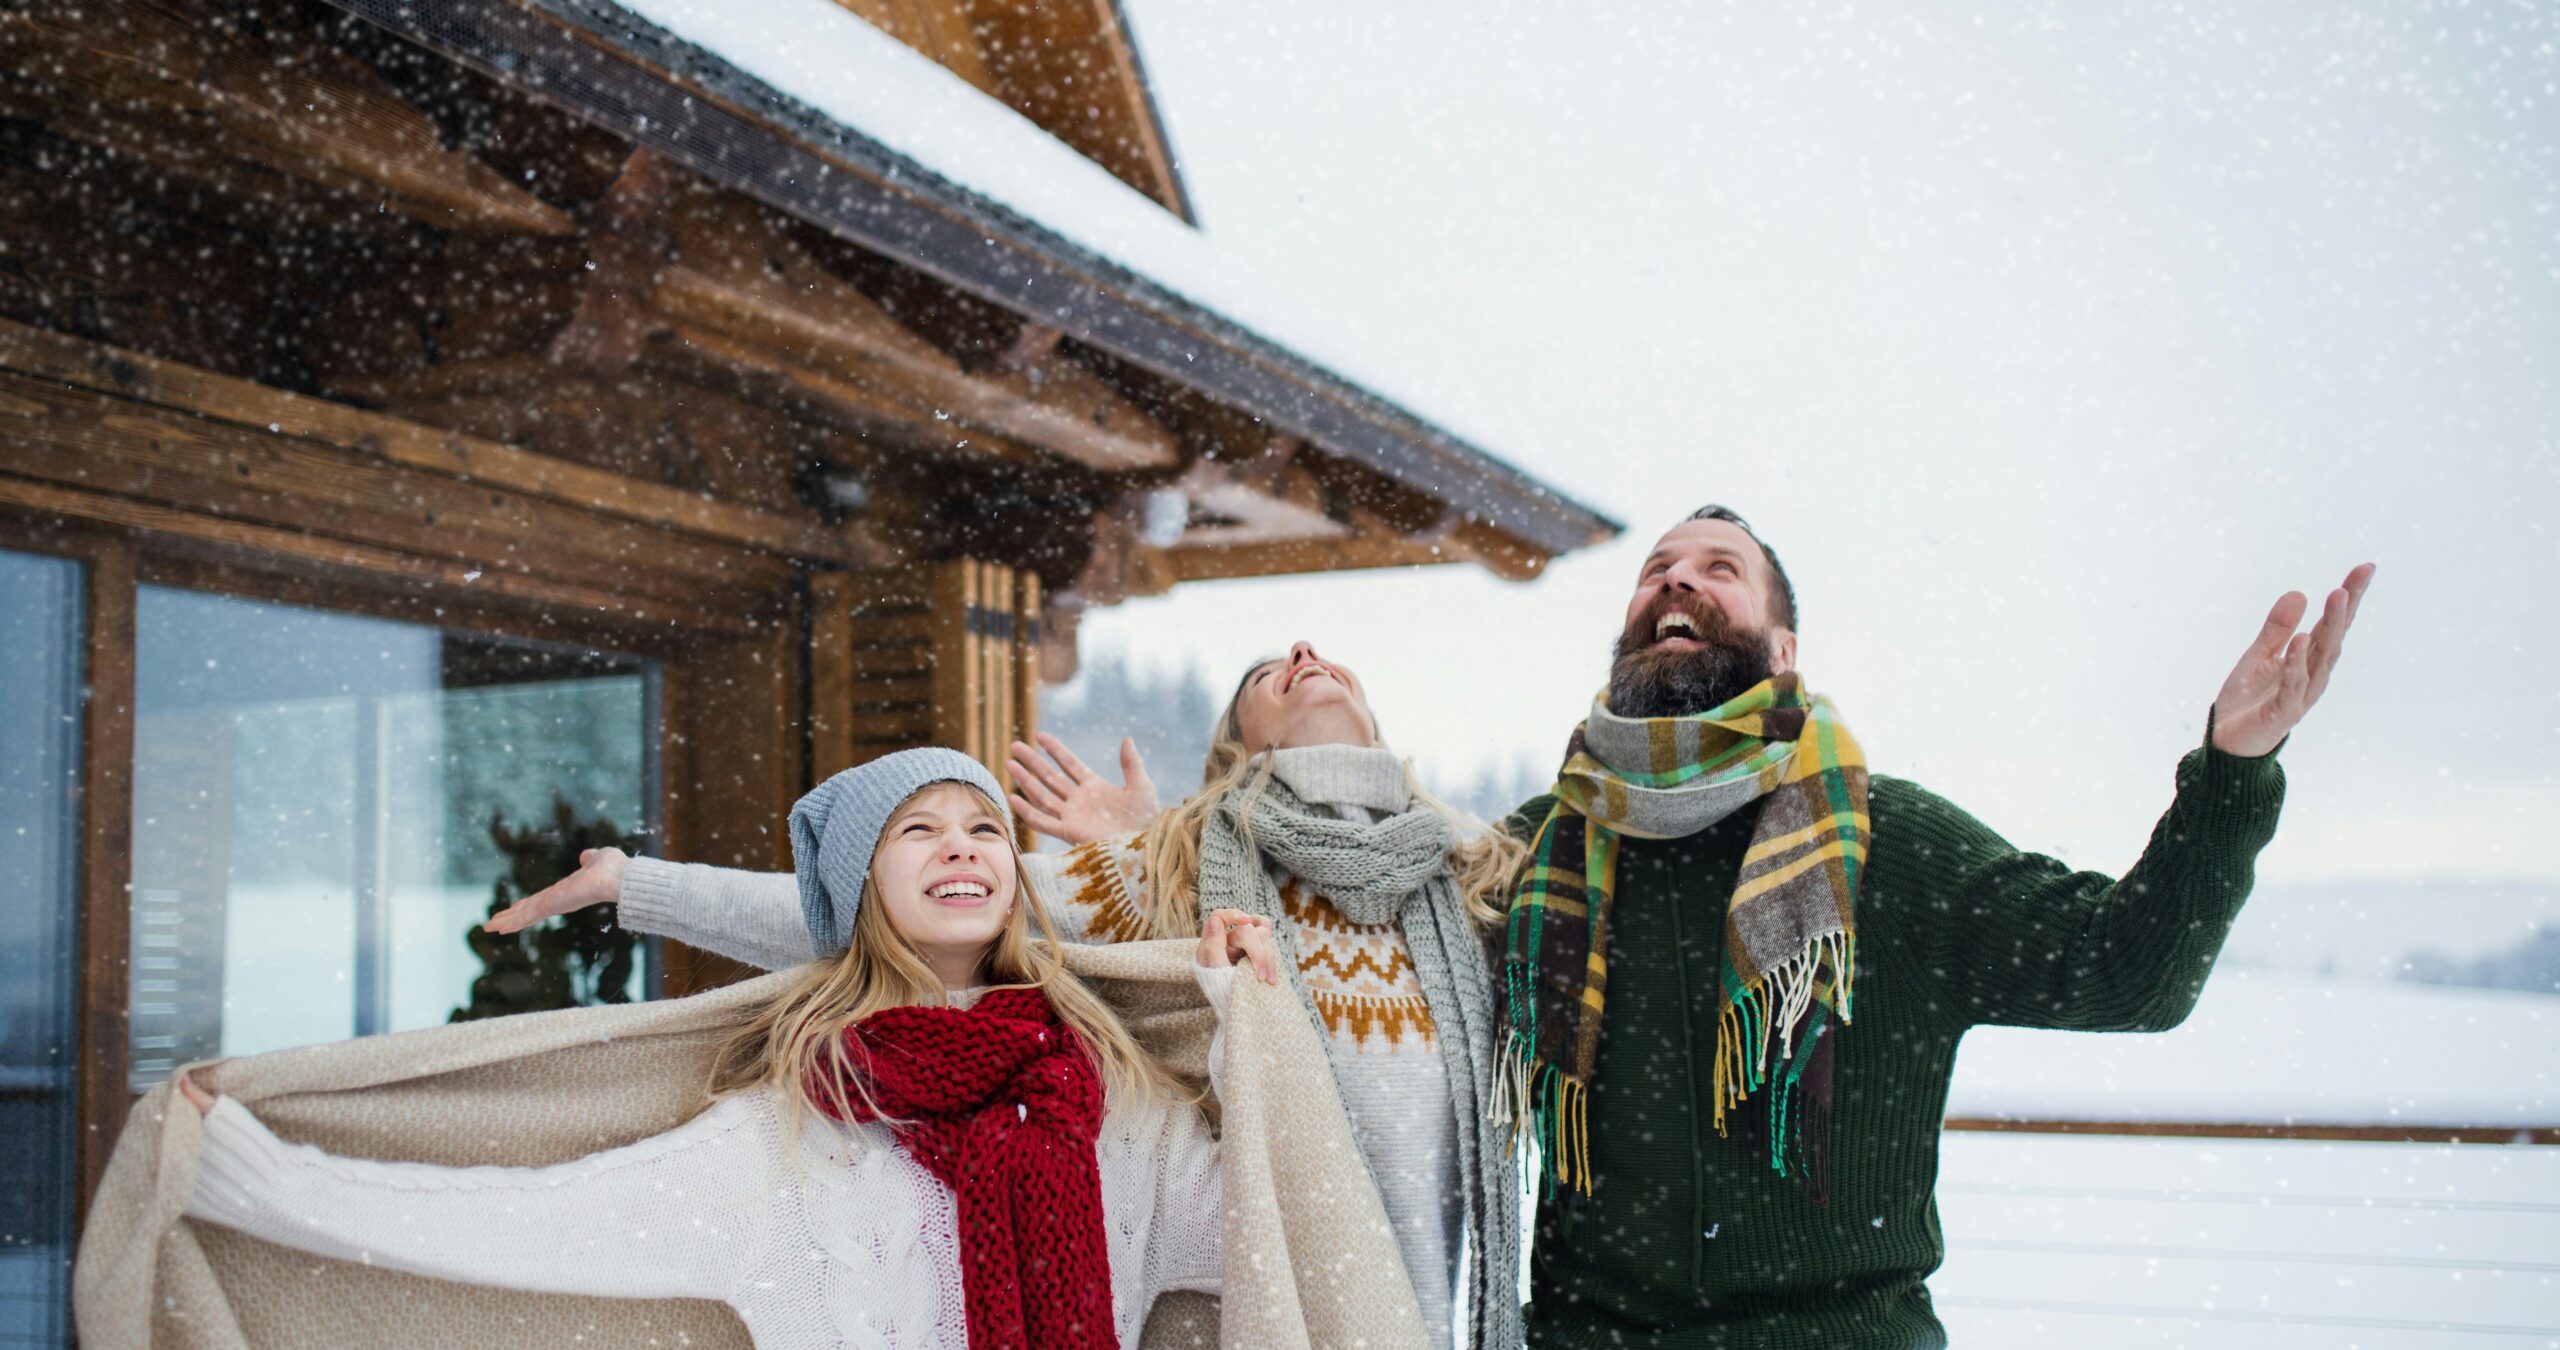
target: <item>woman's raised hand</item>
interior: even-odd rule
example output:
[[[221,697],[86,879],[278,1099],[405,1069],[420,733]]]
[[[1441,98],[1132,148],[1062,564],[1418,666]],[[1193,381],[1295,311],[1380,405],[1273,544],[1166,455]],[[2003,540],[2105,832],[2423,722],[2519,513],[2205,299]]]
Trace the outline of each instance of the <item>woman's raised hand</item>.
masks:
[[[1196,955],[1197,965],[1214,968],[1231,966],[1239,957],[1248,961],[1265,984],[1278,984],[1278,963],[1268,918],[1233,909],[1220,909],[1211,912],[1204,921],[1202,937]]]
[[[489,932],[514,933],[554,916],[596,904],[617,901],[629,856],[616,847],[582,850],[579,869],[562,880],[519,901],[486,921],[482,927]]]
[[[1013,743],[1008,771],[1017,790],[1008,797],[1015,811],[1035,829],[1074,845],[1142,828],[1157,814],[1157,794],[1132,739],[1124,738],[1120,753],[1124,782],[1116,784],[1090,769],[1056,736],[1038,733],[1039,750],[1019,741]]]

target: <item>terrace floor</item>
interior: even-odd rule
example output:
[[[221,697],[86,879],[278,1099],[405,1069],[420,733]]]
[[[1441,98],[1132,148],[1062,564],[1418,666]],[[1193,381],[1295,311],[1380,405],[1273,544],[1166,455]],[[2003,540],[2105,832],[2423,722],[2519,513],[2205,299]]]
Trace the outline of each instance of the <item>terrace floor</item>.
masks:
[[[2553,1350],[2560,1345],[2560,1146],[2296,1142],[1952,1132],[1945,1137],[1939,1196],[1949,1258],[1930,1286],[1956,1346],[1969,1350],[2153,1350],[2160,1347],[2248,1347],[2252,1350]]]

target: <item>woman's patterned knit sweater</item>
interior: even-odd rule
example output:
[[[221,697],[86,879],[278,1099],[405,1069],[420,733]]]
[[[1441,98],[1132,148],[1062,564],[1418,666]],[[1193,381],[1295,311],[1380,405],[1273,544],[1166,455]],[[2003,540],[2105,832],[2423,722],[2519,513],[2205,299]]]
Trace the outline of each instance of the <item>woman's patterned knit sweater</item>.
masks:
[[[1463,1226],[1457,1171],[1456,1121],[1449,1110],[1419,1107],[1450,1100],[1437,1032],[1398,926],[1352,924],[1330,901],[1283,875],[1277,878],[1305,979],[1326,1025],[1328,1050],[1350,1122],[1402,1248],[1433,1343],[1449,1345]],[[663,935],[764,968],[777,969],[813,959],[793,877],[634,858],[619,892],[621,921],[635,931]],[[1061,854],[1025,855],[1025,876],[1069,941],[1112,942],[1146,939],[1143,878],[1137,834],[1094,841]],[[1308,804],[1342,817],[1369,820],[1406,808],[1408,789],[1401,760],[1388,750],[1322,745],[1278,751],[1272,772]]]

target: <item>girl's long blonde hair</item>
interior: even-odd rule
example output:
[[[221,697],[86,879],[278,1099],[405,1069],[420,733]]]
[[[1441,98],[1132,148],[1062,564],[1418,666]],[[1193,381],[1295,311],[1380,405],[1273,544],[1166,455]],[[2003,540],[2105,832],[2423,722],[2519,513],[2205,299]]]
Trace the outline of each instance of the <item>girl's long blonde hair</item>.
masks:
[[[890,921],[876,870],[866,884],[868,902],[859,907],[846,953],[807,965],[783,992],[751,1013],[715,1058],[710,1088],[716,1098],[769,1087],[797,1107],[809,1105],[814,1090],[841,1119],[878,1115],[842,1032],[884,1008],[939,1003],[946,989],[918,950]],[[1015,894],[1004,927],[987,952],[982,969],[989,984],[1041,989],[1062,1022],[1077,1032],[1095,1060],[1115,1105],[1151,1094],[1182,1100],[1170,1076],[1141,1048],[1109,1005],[1061,965],[1056,951],[1060,939],[1023,876],[1021,857],[1009,831],[1004,844],[1014,862]],[[1011,819],[970,784],[951,784],[963,788],[998,821]],[[848,1085],[865,1108],[857,1113]]]
[[[1246,668],[1213,731],[1199,792],[1158,816],[1142,837],[1146,921],[1153,937],[1196,935],[1200,924],[1199,872],[1202,834],[1209,820],[1233,794],[1244,793],[1246,806],[1267,787],[1273,772],[1270,756],[1256,757],[1243,740],[1238,706],[1253,673],[1271,662],[1263,659]],[[1501,829],[1489,829],[1428,793],[1406,760],[1402,771],[1414,805],[1449,819],[1458,841],[1448,854],[1456,889],[1469,917],[1480,930],[1493,931],[1504,922],[1510,897],[1531,854],[1527,846]]]

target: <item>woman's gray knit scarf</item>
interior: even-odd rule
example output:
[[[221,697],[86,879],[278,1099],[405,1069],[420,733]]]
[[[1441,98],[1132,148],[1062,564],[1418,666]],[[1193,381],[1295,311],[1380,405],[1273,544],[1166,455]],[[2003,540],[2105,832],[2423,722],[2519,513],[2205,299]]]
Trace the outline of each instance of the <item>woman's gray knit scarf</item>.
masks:
[[[1237,790],[1207,820],[1201,841],[1199,889],[1203,911],[1228,906],[1271,919],[1277,955],[1312,1017],[1322,1020],[1300,970],[1293,934],[1266,859],[1327,897],[1352,923],[1398,923],[1439,1036],[1456,1118],[1466,1220],[1474,1251],[1471,1346],[1510,1350],[1524,1340],[1518,1300],[1519,1188],[1508,1126],[1494,1124],[1489,1114],[1499,1034],[1486,946],[1467,917],[1447,859],[1456,837],[1448,820],[1429,809],[1409,809],[1369,825],[1325,816],[1312,811],[1285,783],[1267,777],[1261,791]]]

